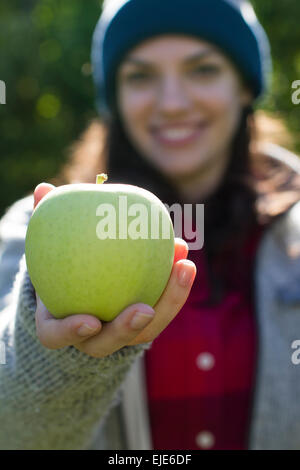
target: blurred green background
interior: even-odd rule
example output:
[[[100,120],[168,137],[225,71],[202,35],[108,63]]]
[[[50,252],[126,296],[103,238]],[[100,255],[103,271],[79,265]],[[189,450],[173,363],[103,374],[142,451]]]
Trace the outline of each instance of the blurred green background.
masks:
[[[92,34],[100,13],[102,1],[98,0],[7,0],[0,0],[0,77],[7,85],[6,105],[0,105],[0,217],[9,204],[33,190],[36,184],[54,177],[65,160],[68,148],[92,118],[97,116],[94,101],[94,91],[91,73],[90,52]],[[300,154],[300,140],[298,131],[300,123],[300,105],[296,106],[292,102],[292,82],[300,78],[300,0],[256,0],[252,3],[271,41],[274,65],[273,90],[258,106],[283,118],[295,138],[294,150]]]

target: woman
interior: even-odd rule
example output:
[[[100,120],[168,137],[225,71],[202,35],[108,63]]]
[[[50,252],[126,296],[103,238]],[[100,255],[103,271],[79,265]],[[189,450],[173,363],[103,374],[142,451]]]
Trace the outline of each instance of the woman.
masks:
[[[90,127],[83,149],[81,144],[55,184],[94,180],[96,172],[107,171],[110,181],[130,183],[148,188],[168,204],[205,204],[205,244],[203,250],[188,251],[185,241],[177,239],[174,265],[168,286],[154,309],[142,303],[129,307],[110,324],[102,325],[99,320],[87,314],[56,321],[41,302],[30,281],[24,261],[24,237],[18,240],[8,230],[26,227],[33,207],[54,186],[42,183],[35,189],[34,195],[17,202],[2,220],[2,307],[0,332],[7,345],[7,368],[0,368],[1,417],[1,448],[110,448],[201,449],[300,448],[298,427],[297,380],[296,369],[291,360],[291,344],[300,325],[297,276],[300,266],[297,241],[300,186],[298,157],[278,147],[259,148],[254,137],[254,102],[263,92],[270,63],[267,39],[249,4],[231,0],[187,0],[183,1],[131,0],[106,2],[94,36],[92,59],[102,125]],[[93,152],[94,134],[104,142],[101,154]],[[19,268],[12,292],[9,284]],[[20,267],[16,261],[22,256]]]

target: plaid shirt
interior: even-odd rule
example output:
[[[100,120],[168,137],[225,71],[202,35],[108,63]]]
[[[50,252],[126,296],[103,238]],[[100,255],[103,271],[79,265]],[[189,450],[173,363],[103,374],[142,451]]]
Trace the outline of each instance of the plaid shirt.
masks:
[[[147,388],[152,436],[154,449],[246,449],[255,373],[256,349],[256,327],[252,296],[253,262],[259,240],[263,231],[261,227],[256,227],[249,236],[243,248],[246,256],[246,265],[242,264],[240,272],[236,272],[234,276],[240,276],[237,280],[237,287],[228,292],[220,304],[213,307],[204,307],[200,304],[207,296],[209,288],[203,260],[204,249],[190,252],[188,258],[194,261],[197,267],[197,275],[188,300],[177,316],[153,343],[151,349],[147,351],[145,356]]]

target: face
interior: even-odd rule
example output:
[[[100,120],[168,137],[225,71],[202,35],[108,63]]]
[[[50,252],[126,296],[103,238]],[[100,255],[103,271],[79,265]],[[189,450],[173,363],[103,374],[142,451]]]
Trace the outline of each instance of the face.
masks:
[[[127,55],[118,69],[117,82],[117,100],[121,119],[129,138],[140,154],[167,176],[176,178],[195,174],[202,171],[208,166],[220,167],[230,155],[231,144],[239,124],[243,107],[251,102],[252,98],[250,91],[244,86],[237,70],[221,51],[211,44],[202,40],[184,36],[165,35],[150,39],[140,44]]]

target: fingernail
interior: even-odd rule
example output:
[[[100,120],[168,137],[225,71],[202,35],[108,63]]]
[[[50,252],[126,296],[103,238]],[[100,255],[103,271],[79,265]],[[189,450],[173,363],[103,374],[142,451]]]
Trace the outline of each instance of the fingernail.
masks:
[[[40,186],[46,184],[48,185],[48,183],[44,182],[39,183],[35,188],[35,192],[39,187]]]
[[[185,262],[181,264],[180,268],[179,269],[178,280],[179,284],[183,287],[187,287],[191,282],[193,278],[195,271],[195,266],[193,262],[189,260],[185,260]]]
[[[136,329],[137,330],[141,329],[147,325],[153,318],[154,316],[154,311],[152,315],[150,312],[148,314],[143,312],[136,312],[134,316],[131,321],[130,325],[132,329]]]
[[[98,328],[93,328],[91,327],[87,324],[82,324],[78,330],[77,329],[77,334],[80,336],[88,336],[94,333],[97,329]]]

